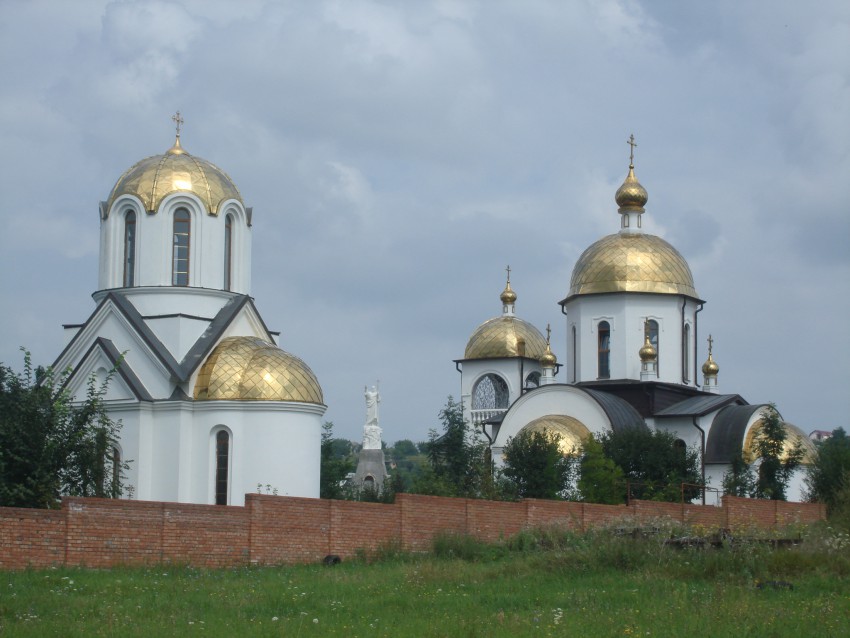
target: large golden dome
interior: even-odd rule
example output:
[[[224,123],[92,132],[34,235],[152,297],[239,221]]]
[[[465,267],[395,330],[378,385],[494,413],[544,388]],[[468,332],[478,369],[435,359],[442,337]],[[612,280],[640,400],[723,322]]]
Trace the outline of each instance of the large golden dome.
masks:
[[[669,243],[657,236],[640,233],[618,233],[603,237],[584,251],[573,270],[567,299],[576,295],[615,292],[637,292],[684,295],[689,297],[698,298],[689,266],[680,253]]]
[[[538,330],[531,324],[514,316],[503,315],[484,322],[474,331],[467,344],[464,359],[481,359],[511,357],[525,357],[538,360],[543,357],[546,352],[546,340]]]
[[[817,454],[814,444],[800,428],[790,423],[782,421],[782,427],[785,431],[786,436],[780,456],[781,461],[787,459],[788,453],[798,445],[803,451],[802,463],[809,465],[815,462]],[[757,437],[762,431],[764,427],[763,419],[758,419],[747,432],[743,446],[743,458],[746,463],[751,464],[758,458],[755,448],[755,442]]]
[[[561,452],[565,455],[581,451],[584,442],[590,435],[589,429],[579,420],[567,415],[546,415],[532,421],[522,428],[521,432],[542,432],[547,431],[559,437],[559,445]]]
[[[147,211],[156,212],[162,200],[168,195],[174,192],[191,192],[200,198],[210,214],[217,215],[221,204],[228,199],[234,199],[244,203],[236,186],[227,174],[215,165],[203,159],[191,155],[182,149],[178,136],[173,147],[163,154],[149,157],[138,162],[126,171],[120,178],[114,187],[107,201],[107,211],[119,196],[127,194],[138,196]]]
[[[323,404],[322,390],[314,374],[302,360],[270,343],[255,337],[230,337],[222,340],[210,354],[201,369],[195,385],[194,396],[195,400],[241,400],[286,401]]]

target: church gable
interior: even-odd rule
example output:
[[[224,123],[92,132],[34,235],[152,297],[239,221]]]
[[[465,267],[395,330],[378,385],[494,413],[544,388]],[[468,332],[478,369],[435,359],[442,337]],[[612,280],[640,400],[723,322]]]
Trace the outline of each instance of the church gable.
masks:
[[[88,393],[91,383],[97,391],[108,381],[104,397],[105,401],[151,401],[152,397],[112,342],[108,339],[97,338],[65,380],[64,389],[74,400],[83,400]]]

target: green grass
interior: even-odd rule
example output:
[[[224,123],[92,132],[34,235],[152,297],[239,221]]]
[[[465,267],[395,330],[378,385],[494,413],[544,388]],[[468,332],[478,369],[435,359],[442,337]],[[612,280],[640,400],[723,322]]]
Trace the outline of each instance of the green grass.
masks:
[[[0,573],[0,635],[19,636],[512,636],[845,636],[850,634],[850,550],[846,538],[824,528],[809,532],[801,546],[778,550],[757,541],[736,541],[720,549],[672,549],[662,544],[669,531],[634,537],[607,531],[581,536],[557,530],[528,531],[498,545],[482,545],[466,537],[444,536],[436,540],[432,556],[409,556],[390,546],[375,556],[327,568],[318,565],[220,570],[199,570],[185,567],[131,568],[101,571],[69,569]],[[794,589],[755,586],[766,581],[789,581]]]

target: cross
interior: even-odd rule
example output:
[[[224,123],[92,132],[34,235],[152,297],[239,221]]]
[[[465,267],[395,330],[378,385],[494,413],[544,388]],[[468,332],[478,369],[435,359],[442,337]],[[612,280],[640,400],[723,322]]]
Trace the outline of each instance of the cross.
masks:
[[[550,342],[551,330],[550,324],[547,323],[547,329],[546,327],[547,335],[547,346]]]
[[[712,353],[713,339],[711,334],[710,334],[707,340],[709,345],[709,355]]]
[[[510,275],[511,269],[509,265],[506,267],[507,277],[507,283],[510,283]]]
[[[179,139],[180,133],[181,126],[184,122],[179,110],[170,118],[175,122],[176,126],[176,134]]]
[[[629,139],[627,142],[630,146],[631,147],[630,154],[630,165],[633,165],[634,155],[634,149],[637,145],[635,141],[633,140],[635,139],[633,134],[631,134]]]

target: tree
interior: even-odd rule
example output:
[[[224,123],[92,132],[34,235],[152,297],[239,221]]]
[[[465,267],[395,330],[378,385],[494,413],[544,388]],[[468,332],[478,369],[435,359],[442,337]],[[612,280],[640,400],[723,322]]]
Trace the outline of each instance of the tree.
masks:
[[[846,493],[846,488],[850,488],[850,443],[850,439],[843,428],[837,428],[832,432],[832,436],[821,443],[818,448],[814,464],[809,467],[806,482],[809,500],[825,503],[828,514],[833,514],[839,504],[839,496]]]
[[[613,461],[605,455],[602,444],[592,435],[584,441],[580,463],[578,489],[582,500],[586,502],[605,504],[617,504],[624,503],[626,499],[626,484],[623,470]]]
[[[548,430],[541,431],[523,431],[508,440],[503,451],[504,465],[502,472],[516,487],[517,496],[528,498],[555,499],[564,496],[572,483],[573,471],[572,459],[562,453],[560,446],[561,436]]]
[[[754,497],[775,500],[786,500],[786,489],[794,472],[801,464],[804,452],[800,445],[796,444],[786,451],[785,446],[788,434],[774,405],[770,404],[761,417],[762,426],[755,436],[753,446],[755,455],[759,461]]]
[[[354,470],[354,464],[350,456],[351,448],[350,442],[333,438],[333,422],[326,422],[322,425],[321,446],[320,489],[320,498],[333,499],[340,499],[345,498],[347,494],[344,484],[348,474]],[[347,448],[349,454],[344,454]]]
[[[490,473],[486,458],[486,445],[464,420],[462,405],[449,396],[446,404],[439,414],[443,429],[442,435],[435,430],[430,431],[426,450],[429,466],[428,470],[416,479],[413,489],[417,493],[447,496],[479,497],[485,494]]]
[[[755,479],[751,467],[744,461],[742,453],[738,452],[732,460],[730,468],[724,475],[722,481],[722,487],[725,494],[741,497],[747,497],[751,496],[755,489]]]
[[[0,363],[0,506],[58,508],[62,495],[118,498],[122,494],[124,473],[129,465],[116,454],[120,423],[108,418],[103,398],[112,374],[99,386],[93,376],[89,381],[86,397],[81,401],[73,401],[65,388],[70,372],[56,376],[52,369],[39,367],[34,370],[29,353],[24,350],[24,373],[20,375]]]
[[[605,455],[621,468],[629,485],[630,497],[640,499],[676,502],[682,499],[691,500],[699,496],[702,481],[698,454],[695,449],[689,449],[670,432],[637,428],[629,428],[603,434],[599,439]],[[682,493],[682,483],[688,484]]]

